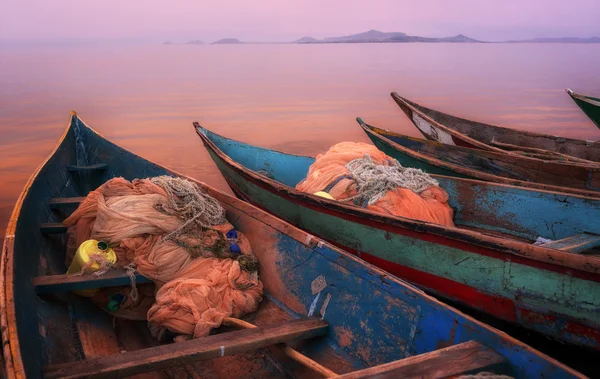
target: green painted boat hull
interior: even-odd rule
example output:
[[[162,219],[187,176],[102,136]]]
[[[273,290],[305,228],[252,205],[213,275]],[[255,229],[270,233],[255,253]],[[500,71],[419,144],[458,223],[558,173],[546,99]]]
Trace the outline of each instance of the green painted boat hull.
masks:
[[[600,127],[600,99],[598,98],[591,97],[577,94],[568,89],[567,88],[567,92],[572,99],[577,105],[590,119],[599,129]]]

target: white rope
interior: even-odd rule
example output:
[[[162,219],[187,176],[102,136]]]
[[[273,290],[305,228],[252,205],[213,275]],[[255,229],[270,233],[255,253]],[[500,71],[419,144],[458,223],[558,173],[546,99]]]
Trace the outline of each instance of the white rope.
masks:
[[[135,303],[138,299],[138,292],[136,284],[136,280],[135,276],[136,270],[136,265],[133,261],[131,263],[125,266],[124,267],[125,270],[130,279],[131,290],[130,295],[131,298]]]
[[[176,215],[185,222],[176,230],[166,235],[162,240],[167,241],[188,231],[195,229],[200,231],[208,227],[226,223],[225,213],[224,209],[218,201],[204,192],[194,183],[182,178],[175,178],[167,176],[157,176],[149,180],[163,189],[167,194],[169,201],[169,206],[165,207],[160,207],[161,212],[171,215]]]
[[[397,160],[393,160],[390,165],[381,165],[375,164],[369,155],[366,153],[364,157],[355,159],[347,163],[345,167],[348,169],[356,185],[357,195],[347,199],[349,201],[357,199],[361,203],[368,202],[368,206],[374,204],[390,190],[394,190],[399,187],[409,189],[416,193],[420,193],[430,187],[439,185],[439,183],[428,174],[419,169],[402,167]]]

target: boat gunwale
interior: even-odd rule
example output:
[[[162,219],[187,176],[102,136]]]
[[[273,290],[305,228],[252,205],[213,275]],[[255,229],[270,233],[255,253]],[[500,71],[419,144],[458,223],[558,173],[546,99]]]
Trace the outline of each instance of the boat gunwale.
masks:
[[[40,163],[34,171],[29,177],[18,197],[13,208],[5,233],[2,251],[0,258],[0,318],[1,336],[3,344],[3,348],[4,368],[5,374],[14,373],[16,378],[24,377],[25,370],[21,358],[15,364],[12,354],[13,349],[19,352],[20,358],[20,347],[16,325],[16,313],[14,299],[8,300],[8,294],[14,293],[14,263],[13,259],[15,235],[19,218],[24,201],[37,177],[43,169],[57,152],[65,140],[71,128],[71,122],[70,122],[54,147],[44,160]],[[70,111],[70,121],[77,112],[74,111]],[[14,330],[8,327],[10,323],[14,323]]]
[[[597,98],[580,94],[575,92],[568,88],[567,87],[566,91],[570,96],[571,98],[575,100],[576,99],[587,102],[590,100],[596,102],[600,102],[600,98]],[[596,104],[591,104],[594,105]]]
[[[391,96],[400,108],[406,107],[417,114],[428,122],[448,133],[466,142],[483,150],[491,151],[508,155],[518,156],[524,159],[537,161],[543,163],[548,161],[534,157],[519,155],[507,150],[501,149],[473,138],[466,134],[446,126],[435,120],[411,104],[409,100],[399,96],[396,92],[392,92]],[[513,133],[530,136],[535,138],[540,137],[548,138],[556,142],[560,139],[570,142],[574,142],[578,144],[584,144],[588,141],[574,139],[546,134],[518,130],[471,120],[465,119],[422,106],[423,107],[455,119],[482,124],[488,127],[509,131]],[[556,160],[551,161],[568,166],[578,166],[592,169],[595,171],[600,170],[600,162],[580,158],[591,163],[575,162],[563,162]],[[568,154],[556,153],[566,157],[572,157]],[[595,144],[600,142],[589,141]],[[541,149],[551,152],[553,150]],[[422,130],[416,128],[423,134]],[[411,123],[414,120],[410,119]],[[420,104],[414,103],[420,106]]]
[[[581,271],[589,280],[600,281],[600,258],[565,252],[559,250],[546,248],[518,241],[510,240],[460,228],[421,221],[398,216],[388,216],[366,209],[360,208],[299,191],[249,169],[231,158],[221,150],[205,135],[198,129],[203,129],[220,137],[241,144],[254,146],[225,137],[204,128],[195,122],[195,130],[205,144],[216,154],[239,173],[263,183],[272,188],[275,192],[319,208],[327,209],[331,211],[354,216],[362,220],[368,220],[383,225],[397,227],[423,233],[427,233],[496,251],[501,254],[506,254],[554,266],[560,271],[571,269]],[[490,184],[479,180],[445,177],[450,179],[474,182],[478,184]],[[499,183],[497,186],[516,188],[518,187]],[[540,192],[556,193],[551,191],[540,191]]]
[[[557,186],[534,181],[527,181],[495,175],[475,169],[470,168],[451,163],[404,146],[388,138],[386,135],[418,140],[421,143],[434,145],[442,143],[435,141],[410,137],[368,124],[361,120],[359,124],[365,133],[381,141],[388,146],[412,157],[424,161],[426,163],[463,174],[472,176],[474,180],[488,181],[492,184],[505,184],[511,186],[522,187],[542,192],[563,194],[567,196],[572,196],[584,199],[595,200],[600,199],[600,191],[586,190],[578,188],[573,188],[561,186]],[[493,151],[479,150],[461,146],[451,146],[462,150],[463,149],[475,150],[473,154],[478,154],[478,151],[494,154],[502,154]],[[510,158],[515,158],[514,155],[505,155]],[[593,171],[600,170],[600,168],[591,168]],[[433,176],[443,176],[445,175],[431,174]],[[471,179],[469,178],[458,178],[461,179]],[[383,131],[385,134],[378,132]]]

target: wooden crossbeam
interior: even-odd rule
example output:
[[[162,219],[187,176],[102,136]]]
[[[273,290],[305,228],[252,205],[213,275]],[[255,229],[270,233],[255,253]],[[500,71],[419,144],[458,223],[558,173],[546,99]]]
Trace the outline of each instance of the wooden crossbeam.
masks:
[[[40,224],[40,232],[43,234],[57,234],[66,233],[67,229],[68,229],[67,226],[62,223],[42,223],[44,224]]]
[[[442,378],[480,370],[504,362],[505,358],[489,348],[475,341],[470,341],[442,349],[376,366],[362,370],[352,372],[338,377],[340,379],[352,379],[376,377],[381,378]]]
[[[43,369],[44,377],[48,379],[57,378],[104,378],[125,377],[173,366],[185,365],[195,361],[210,359],[228,355],[233,355],[276,344],[298,339],[307,339],[326,335],[329,325],[323,320],[316,318],[309,318],[289,321],[278,325],[236,331],[165,345],[158,346],[130,352],[87,360],[48,366]]]
[[[294,349],[284,344],[277,345],[288,357],[318,373],[326,378],[337,377],[338,375],[332,371]],[[256,328],[258,327],[241,319],[231,318],[225,318],[222,324],[234,327],[248,329]]]
[[[575,253],[580,253],[598,246],[600,246],[600,235],[589,234],[587,233],[584,233],[554,241],[547,243],[541,245],[542,247]]]
[[[556,152],[543,149],[522,146],[504,143],[499,142],[495,141],[491,141],[490,144],[491,145],[508,150],[514,150],[532,153],[538,156],[542,159],[556,159],[560,158],[564,159],[568,161],[572,161],[581,163],[586,164],[595,164],[595,162],[572,156]]]
[[[72,172],[76,172],[95,171],[99,171],[106,170],[109,166],[105,163],[97,163],[99,164],[87,165],[68,165],[68,170]]]
[[[48,205],[52,208],[57,208],[65,206],[69,206],[78,205],[86,198],[84,197],[67,197],[65,198],[53,198],[48,201]]]
[[[111,270],[101,276],[96,276],[92,274],[74,275],[61,275],[39,276],[34,278],[32,282],[34,290],[37,294],[64,292],[120,286],[130,284],[130,279],[126,272],[121,270]],[[136,274],[136,283],[151,283],[150,280],[141,275]]]

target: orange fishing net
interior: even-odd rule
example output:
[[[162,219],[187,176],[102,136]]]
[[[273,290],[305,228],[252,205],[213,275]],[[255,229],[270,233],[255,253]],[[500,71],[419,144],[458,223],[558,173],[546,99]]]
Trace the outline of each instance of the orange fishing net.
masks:
[[[117,255],[117,266],[121,268],[134,264],[138,272],[155,283],[157,290],[154,301],[148,301],[148,286],[141,286],[139,300],[132,296],[125,301],[115,315],[138,320],[141,312],[145,313],[153,331],[167,328],[177,334],[183,334],[197,337],[207,335],[211,328],[218,327],[224,317],[232,316],[237,317],[256,310],[262,295],[262,286],[257,273],[258,266],[248,241],[242,233],[236,231],[231,234],[233,226],[226,221],[223,210],[216,200],[203,193],[200,199],[204,199],[213,206],[212,217],[208,209],[196,213],[195,220],[183,215],[189,213],[192,200],[179,198],[160,184],[179,179],[161,177],[157,178],[128,181],[122,178],[111,179],[96,190],[91,192],[72,215],[63,222],[69,227],[69,238],[66,260],[69,266],[78,247],[87,239],[107,241]],[[96,294],[93,300],[98,304],[105,304],[108,296],[117,292],[113,289],[104,289]],[[229,247],[233,243],[239,247],[237,254]],[[195,190],[199,191],[195,185],[185,181],[186,188],[192,185]]]
[[[352,202],[359,206],[381,213],[452,226],[454,225],[452,220],[453,210],[448,204],[448,195],[446,191],[437,185],[435,181],[419,170],[401,168],[394,159],[379,150],[375,146],[363,143],[343,142],[333,146],[324,154],[319,154],[310,168],[306,178],[297,185],[295,189],[312,194],[321,191],[327,192],[337,200],[344,202]],[[348,167],[353,167],[351,162],[361,163],[359,159],[366,159],[365,162],[381,172],[392,172],[396,175],[405,176],[407,182],[415,182],[414,189],[395,186],[384,191],[378,196],[373,197],[368,201],[360,197],[361,188],[357,179]],[[397,169],[389,166],[398,165]]]

